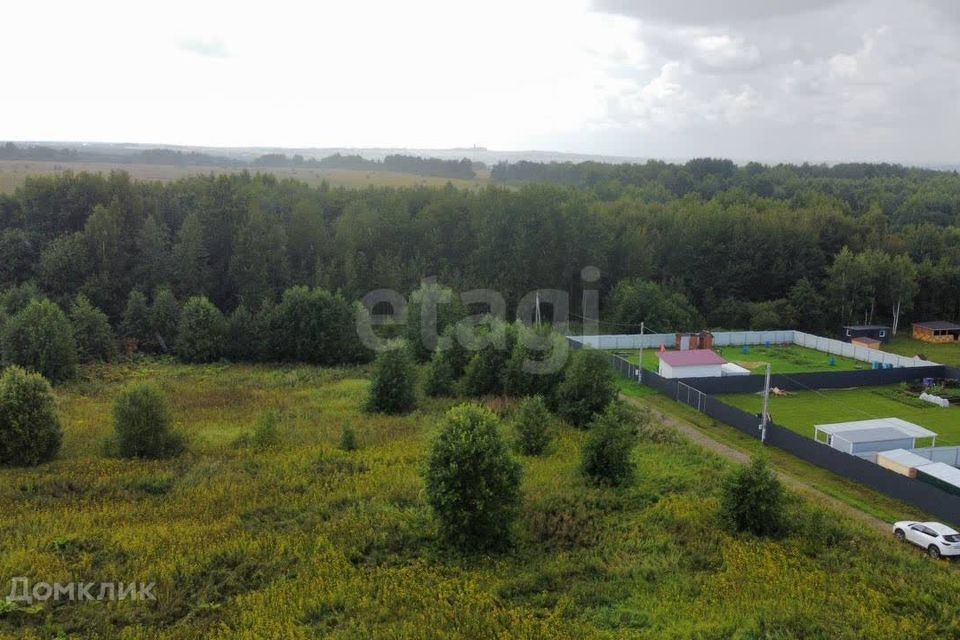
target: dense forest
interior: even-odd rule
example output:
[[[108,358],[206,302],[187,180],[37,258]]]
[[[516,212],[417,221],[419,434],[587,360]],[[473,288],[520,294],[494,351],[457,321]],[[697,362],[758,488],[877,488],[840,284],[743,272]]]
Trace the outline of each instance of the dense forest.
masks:
[[[599,267],[599,283],[605,331],[632,332],[641,320],[654,330],[788,327],[833,333],[841,322],[958,318],[960,314],[960,176],[879,164],[838,167],[738,167],[726,161],[706,160],[679,165],[659,164],[660,175],[638,186],[610,177],[617,188],[541,184],[468,190],[445,187],[330,189],[243,172],[228,176],[187,178],[167,184],[132,181],[123,171],[104,176],[83,173],[31,178],[12,195],[0,196],[0,281],[5,288],[35,292],[67,308],[80,293],[118,325],[134,291],[150,301],[158,290],[170,290],[179,302],[203,294],[226,314],[242,305],[250,312],[278,302],[283,291],[295,285],[317,286],[353,301],[379,287],[409,292],[428,276],[453,289],[490,288],[501,292],[512,310],[523,295],[539,287],[569,291],[573,313],[579,313],[583,267]],[[654,175],[651,164],[604,167],[610,176]],[[666,187],[664,174],[686,176],[680,195]]]

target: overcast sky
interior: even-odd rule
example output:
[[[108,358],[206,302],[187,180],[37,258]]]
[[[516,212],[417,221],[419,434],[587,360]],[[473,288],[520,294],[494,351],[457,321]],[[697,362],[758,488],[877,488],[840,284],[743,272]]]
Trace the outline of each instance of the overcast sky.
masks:
[[[0,53],[4,71],[0,94],[0,140],[92,140],[228,146],[456,147],[476,144],[497,149],[537,149],[666,158],[713,155],[745,160],[886,160],[906,162],[957,162],[960,124],[960,1],[948,0],[492,0],[471,3],[448,0],[317,2],[43,1],[5,4]]]

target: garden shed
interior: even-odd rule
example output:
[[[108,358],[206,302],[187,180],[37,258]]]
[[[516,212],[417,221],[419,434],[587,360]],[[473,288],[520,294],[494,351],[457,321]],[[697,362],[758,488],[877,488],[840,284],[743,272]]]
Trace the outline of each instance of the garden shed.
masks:
[[[683,351],[663,351],[658,353],[659,361],[658,374],[665,378],[719,377],[723,375],[722,366],[728,362],[712,350],[706,349],[694,349]]]
[[[870,338],[876,340],[882,343],[886,343],[890,341],[891,331],[889,326],[881,325],[848,325],[843,327],[841,339],[846,342],[850,342],[855,338]]]
[[[920,322],[912,324],[912,336],[914,339],[930,343],[948,343],[960,341],[960,324],[944,321],[930,321],[926,322]]]
[[[931,460],[919,455],[904,449],[893,449],[895,450],[883,451],[876,453],[876,464],[887,469],[911,478],[916,478],[918,468],[931,464]]]

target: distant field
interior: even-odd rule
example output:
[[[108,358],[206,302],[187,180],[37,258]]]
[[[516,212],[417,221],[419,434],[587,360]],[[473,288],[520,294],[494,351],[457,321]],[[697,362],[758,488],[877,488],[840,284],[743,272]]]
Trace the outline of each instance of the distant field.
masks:
[[[772,364],[772,372],[784,374],[829,371],[847,371],[871,368],[870,364],[829,354],[795,345],[786,346],[749,346],[745,354],[742,347],[736,346],[718,348],[714,350],[727,360],[750,370],[756,374],[763,374],[767,363]],[[648,370],[657,371],[659,363],[656,349],[645,349],[643,355],[643,367]],[[638,364],[639,350],[613,350],[627,358],[633,365]],[[835,364],[830,365],[832,357]]]
[[[960,445],[960,408],[954,406],[946,409],[922,402],[905,394],[899,385],[850,390],[831,390],[796,392],[784,397],[770,396],[770,414],[774,422],[809,437],[814,437],[814,424],[821,424],[878,418],[897,417],[930,429],[938,433],[937,445]],[[762,396],[758,394],[719,395],[720,400],[751,413],[760,413],[762,405]]]
[[[948,344],[931,344],[915,340],[910,336],[909,329],[905,329],[902,333],[892,340],[890,344],[884,346],[884,350],[910,357],[921,354],[930,360],[937,363],[960,367],[960,343]]]
[[[46,162],[0,161],[0,192],[11,193],[31,175],[48,175],[70,170],[76,172],[106,173],[117,170],[128,172],[134,179],[167,182],[194,175],[239,173],[242,169],[204,166],[189,167],[149,164],[121,164],[86,162]],[[338,169],[311,169],[257,168],[249,171],[274,174],[278,179],[295,179],[317,187],[325,180],[333,187],[361,188],[369,186],[403,187],[420,185],[429,186],[443,186],[449,182],[458,187],[465,188],[479,187],[488,183],[489,176],[488,172],[480,174],[473,180],[439,178],[386,171],[369,171]]]

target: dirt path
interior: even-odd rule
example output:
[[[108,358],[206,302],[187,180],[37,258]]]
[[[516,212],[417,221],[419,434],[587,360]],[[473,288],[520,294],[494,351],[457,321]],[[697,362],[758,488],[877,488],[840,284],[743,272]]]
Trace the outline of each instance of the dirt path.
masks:
[[[676,430],[689,440],[733,462],[744,464],[750,461],[749,455],[711,438],[686,421],[664,414],[635,398],[620,396],[628,403],[649,409],[653,415],[666,425]],[[883,520],[862,511],[838,499],[828,495],[808,483],[793,476],[777,470],[777,475],[786,486],[859,521],[884,534],[891,534],[891,525]]]

